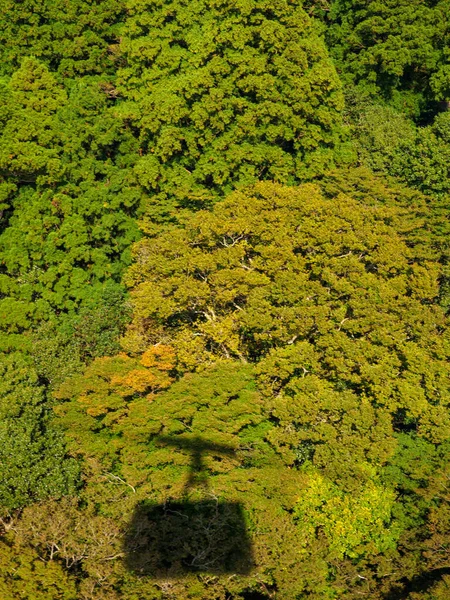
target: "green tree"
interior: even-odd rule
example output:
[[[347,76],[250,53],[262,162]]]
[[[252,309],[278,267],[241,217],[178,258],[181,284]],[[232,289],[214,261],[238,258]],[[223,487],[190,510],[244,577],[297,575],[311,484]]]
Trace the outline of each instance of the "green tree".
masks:
[[[298,1],[276,0],[225,2],[173,0],[169,2],[130,2],[128,18],[123,33],[121,48],[126,65],[119,71],[120,91],[129,100],[121,104],[122,113],[138,130],[141,157],[135,168],[137,178],[149,196],[145,228],[152,232],[151,219],[171,219],[179,207],[197,208],[207,205],[236,187],[264,179],[291,182],[326,169],[333,160],[333,152],[341,132],[342,95],[338,78],[320,36]]]
[[[0,494],[0,506],[2,511],[15,509],[46,498],[56,498],[75,491],[78,472],[77,464],[71,459],[66,458],[65,443],[60,431],[54,425],[48,400],[30,361],[19,354],[11,354],[7,356],[3,354],[1,360],[0,413],[1,417],[0,436],[0,461],[1,471]]]
[[[110,282],[99,288],[85,301],[78,311],[65,314],[53,315],[49,320],[37,324],[32,332],[21,336],[23,349],[29,353],[39,374],[50,390],[56,389],[69,377],[82,370],[96,357],[116,355],[120,350],[119,338],[124,332],[129,319],[124,290],[118,283]]]
[[[4,100],[1,123],[0,156],[0,171],[3,178],[8,178],[13,184],[28,183],[35,183],[39,178],[45,182],[53,183],[61,170],[62,136],[55,117],[57,112],[67,101],[66,91],[56,81],[54,77],[43,64],[32,58],[24,59],[21,69],[17,70],[7,83],[2,82],[2,95]]]
[[[450,302],[449,285],[450,277],[449,272],[450,256],[448,211],[450,202],[449,169],[447,157],[450,151],[450,113],[443,113],[437,116],[432,124],[425,127],[419,127],[392,108],[384,105],[369,104],[358,116],[353,125],[354,141],[361,162],[372,169],[380,177],[387,177],[394,194],[389,203],[400,201],[406,206],[409,201],[424,215],[422,238],[424,252],[433,252],[443,266],[443,274],[441,280],[440,304],[448,309]],[[353,176],[351,182],[347,182],[344,187],[348,193],[354,193],[350,184],[361,186]],[[410,187],[411,191],[401,190],[394,180]],[[420,199],[419,195],[413,193],[413,189],[418,190],[427,196]],[[366,177],[367,184],[363,184],[366,189],[374,186],[369,183],[371,177]],[[330,176],[323,179],[325,187],[330,185]],[[378,184],[378,194],[385,194]],[[426,202],[428,209],[423,212],[423,207]],[[340,184],[342,189],[343,177]]]
[[[61,77],[77,77],[88,74],[100,74],[108,76],[114,67],[114,58],[122,19],[125,11],[124,4],[121,0],[76,0],[68,3],[63,0],[25,0],[18,3],[13,0],[2,0],[0,4],[1,11],[0,48],[1,74],[10,74],[19,67],[24,57],[35,56]]]
[[[436,109],[436,101],[450,99],[450,81],[447,63],[449,27],[448,22],[449,0],[430,1],[414,0],[388,0],[364,2],[360,0],[332,0],[327,10],[323,10],[320,2],[308,2],[316,6],[316,14],[320,14],[325,21],[327,42],[345,83],[357,85],[360,94],[383,98],[392,103],[398,110],[418,117],[422,111],[432,108]]]
[[[449,307],[448,152],[450,145],[450,113],[435,114],[450,101],[448,0],[305,0],[128,0],[0,1],[0,377],[0,597],[13,600],[126,600],[162,598],[316,600],[346,598],[427,600],[447,598],[450,538],[449,341],[445,310]],[[244,574],[190,575],[159,581],[136,574],[129,553],[138,561],[156,561],[144,546],[148,525],[141,507],[162,507],[182,498],[193,507],[207,504],[216,517],[227,502],[239,505],[253,549],[253,571]],[[212,451],[193,468],[188,448],[205,442]],[[201,559],[207,549],[189,541],[179,552]],[[334,170],[334,165],[357,155],[361,168]],[[139,241],[137,217],[147,238]],[[206,538],[217,545],[213,525]],[[350,131],[354,138],[351,145],[342,142]]]
[[[77,402],[71,404],[65,403],[55,409],[60,414],[70,413],[62,422],[71,423],[66,428],[68,437],[77,441],[72,444],[72,451],[77,454],[101,458],[105,466],[110,469],[116,462],[121,453],[133,453],[136,447],[141,445],[144,452],[147,445],[149,436],[156,426],[151,417],[153,396],[157,391],[167,388],[173,379],[174,362],[175,358],[173,350],[167,346],[156,346],[149,349],[138,359],[134,359],[124,354],[96,359],[86,368],[84,373],[68,380],[61,386],[56,395],[60,399],[77,398]],[[131,461],[139,471],[145,469],[144,464],[137,458]],[[72,428],[72,424],[78,421],[80,425]],[[127,432],[131,439],[127,441]]]
[[[139,237],[138,229],[133,217],[140,200],[140,194],[128,172],[135,148],[132,136],[124,131],[109,98],[97,81],[83,81],[73,86],[69,98],[45,67],[34,59],[27,59],[11,79],[8,88],[8,113],[0,140],[0,158],[2,173],[7,186],[15,189],[10,209],[5,212],[5,227],[0,237],[0,251],[2,259],[0,312],[2,316],[2,329],[10,334],[19,333],[50,317],[54,311],[74,311],[93,296],[101,297],[104,281],[120,281],[123,268],[129,261],[129,245]]]
[[[376,104],[369,106],[362,112],[354,126],[355,141],[361,160],[376,172],[396,178],[410,187],[416,189],[445,203],[450,193],[448,164],[447,157],[450,150],[450,113],[441,113],[430,126],[418,127],[403,115],[390,107]]]
[[[377,599],[404,585],[400,580],[420,575],[423,555],[446,536],[445,525],[436,530],[436,519],[445,517],[445,503],[436,500],[441,484],[433,465],[446,461],[445,441],[448,437],[448,350],[443,332],[445,321],[442,310],[435,306],[440,268],[421,238],[427,206],[418,192],[388,188],[358,171],[320,182],[328,198],[313,184],[292,188],[266,183],[235,193],[209,211],[183,218],[180,228],[137,243],[134,266],[128,272],[135,317],[124,341],[130,353],[96,359],[84,371],[64,383],[57,392],[59,420],[66,430],[71,452],[82,461],[85,482],[79,507],[43,505],[42,510],[73,524],[55,531],[46,519],[33,530],[32,542],[25,541],[32,513],[25,511],[20,544],[34,543],[45,558],[52,543],[64,547],[64,556],[77,556],[82,547],[89,556],[77,558],[84,598],[92,598],[91,588],[111,598],[157,595],[154,581],[136,578],[125,571],[120,540],[130,536],[130,526],[146,528],[145,520],[136,522],[136,506],[174,501],[186,493],[190,459],[185,450],[164,446],[159,436],[192,439],[203,438],[235,448],[234,456],[209,456],[204,463],[210,491],[218,501],[242,502],[254,546],[255,570],[246,577],[217,577],[211,585],[194,573],[170,585],[174,595],[210,598],[256,593],[286,598],[358,597],[362,591]],[[188,493],[192,502],[204,499],[206,492],[201,485]],[[346,185],[357,190],[359,201],[344,194]],[[88,518],[95,525],[91,535],[83,527]]]

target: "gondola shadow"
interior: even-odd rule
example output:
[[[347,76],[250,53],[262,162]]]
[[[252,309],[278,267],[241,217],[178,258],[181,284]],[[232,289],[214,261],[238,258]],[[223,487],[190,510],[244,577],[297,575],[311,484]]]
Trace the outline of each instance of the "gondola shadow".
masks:
[[[218,500],[209,494],[206,472],[203,462],[203,455],[206,451],[218,455],[232,454],[234,449],[224,446],[210,443],[200,438],[180,438],[160,438],[161,444],[175,446],[190,451],[191,455],[190,473],[182,499],[159,504],[149,501],[142,502],[136,506],[124,544],[125,563],[128,569],[135,574],[141,576],[150,576],[156,579],[179,579],[188,573],[231,574],[248,574],[252,570],[253,562],[252,544],[246,528],[243,506],[238,502],[230,502]],[[191,500],[187,498],[189,489],[203,487],[205,498],[199,500]]]
[[[386,600],[407,600],[412,593],[421,594],[430,592],[434,585],[442,581],[444,576],[450,575],[450,567],[443,567],[424,572],[409,580],[405,579],[401,582],[404,584],[403,590],[396,590],[388,592],[383,598]],[[450,581],[446,583],[449,585]]]

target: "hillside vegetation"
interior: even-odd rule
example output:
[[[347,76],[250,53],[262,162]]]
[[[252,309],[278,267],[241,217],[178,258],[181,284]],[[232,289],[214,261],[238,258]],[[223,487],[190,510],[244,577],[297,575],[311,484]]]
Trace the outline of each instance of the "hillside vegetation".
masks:
[[[450,596],[450,241],[450,0],[22,0],[0,0],[0,594],[1,600],[447,600]]]

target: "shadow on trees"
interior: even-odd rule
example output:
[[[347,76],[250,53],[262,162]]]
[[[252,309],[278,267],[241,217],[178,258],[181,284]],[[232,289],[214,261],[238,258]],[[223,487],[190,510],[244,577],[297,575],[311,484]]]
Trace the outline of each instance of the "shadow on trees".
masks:
[[[403,582],[404,585],[402,590],[394,590],[386,594],[385,600],[406,600],[412,592],[419,593],[429,592],[433,587],[433,586],[441,581],[444,575],[450,575],[450,567],[444,567],[425,572],[409,580]]]
[[[160,504],[149,501],[142,502],[136,506],[124,546],[126,564],[129,570],[137,575],[177,579],[188,573],[197,572],[216,574],[247,574],[252,570],[253,556],[251,540],[246,529],[243,507],[240,503],[219,500],[208,494],[207,474],[203,461],[204,452],[208,452],[220,456],[233,454],[234,450],[229,447],[209,442],[201,438],[185,438],[180,436],[176,438],[162,437],[158,440],[162,444],[181,448],[190,452],[191,460],[189,476],[181,499]],[[203,487],[205,498],[197,501],[187,499],[189,489]]]

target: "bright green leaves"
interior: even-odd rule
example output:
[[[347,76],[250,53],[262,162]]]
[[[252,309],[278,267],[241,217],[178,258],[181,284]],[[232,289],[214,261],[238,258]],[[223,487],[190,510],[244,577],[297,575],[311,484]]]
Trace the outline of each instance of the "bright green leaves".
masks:
[[[427,200],[429,206],[421,235],[427,252],[435,251],[444,267],[445,276],[441,280],[440,303],[447,308],[449,304],[448,280],[449,250],[449,233],[448,214],[450,189],[449,185],[450,177],[448,158],[450,150],[450,112],[439,113],[431,125],[419,127],[402,115],[390,107],[378,105],[364,106],[354,117],[353,131],[355,138],[355,142],[361,161],[380,174],[386,177],[392,176],[410,187],[430,196]],[[411,198],[411,202],[417,203],[417,199]]]
[[[57,83],[46,67],[33,58],[25,59],[21,67],[11,78],[4,90],[6,105],[0,141],[0,172],[2,176],[9,176],[14,184],[31,183],[37,181],[53,183],[61,171],[62,136],[55,119],[57,110],[67,101],[66,93]]]
[[[112,555],[121,551],[116,537],[126,533],[134,505],[144,502],[162,503],[183,499],[195,502],[208,498],[241,503],[254,548],[255,567],[245,582],[217,577],[210,593],[241,593],[244,587],[273,586],[279,597],[338,598],[340,593],[383,592],[406,571],[417,572],[424,541],[434,549],[445,536],[446,504],[442,487],[446,475],[445,442],[449,437],[448,354],[444,314],[436,304],[441,270],[423,236],[422,224],[429,214],[422,197],[399,188],[389,189],[356,170],[320,183],[329,197],[324,197],[318,186],[308,184],[294,188],[266,182],[235,192],[209,210],[182,217],[178,227],[135,245],[135,261],[127,275],[134,314],[123,341],[128,354],[98,358],[57,390],[59,422],[65,427],[71,451],[81,459],[86,480],[82,495],[86,511],[101,529],[85,542],[91,548],[113,527]],[[202,579],[194,575],[179,583],[177,594],[206,593]],[[113,560],[105,566],[110,584],[125,589],[121,562]],[[85,559],[80,567],[88,582],[95,579],[94,565]],[[192,449],[210,448],[193,471]],[[414,201],[418,213],[391,205],[408,203]],[[153,593],[153,582],[141,582],[146,593]],[[360,200],[353,200],[346,192],[354,188]],[[442,471],[433,468],[442,458]],[[78,532],[70,544],[79,545]],[[49,538],[44,524],[41,536]]]
[[[450,4],[448,0],[441,0],[436,4],[436,9],[438,13],[438,21],[440,25],[437,32],[436,39],[438,47],[440,51],[440,58],[438,66],[430,78],[430,85],[435,95],[436,99],[444,102],[448,108],[448,103],[450,96],[450,68],[449,64],[450,52],[450,29],[448,23],[448,17],[450,10]]]
[[[119,333],[123,322],[123,294],[120,294],[120,316],[117,306],[88,314],[94,300],[105,309],[109,303],[104,299],[120,278],[123,267],[129,259],[128,248],[138,237],[138,229],[132,217],[140,196],[128,180],[126,165],[133,147],[131,136],[121,132],[121,125],[112,113],[110,102],[98,81],[85,81],[73,85],[69,95],[44,65],[34,58],[28,58],[3,86],[5,103],[1,118],[0,165],[4,188],[9,195],[0,241],[2,270],[0,280],[1,349],[6,352],[17,347],[34,356],[35,362],[23,355],[11,363],[7,353],[1,358],[9,366],[5,381],[5,403],[17,394],[17,413],[5,420],[2,434],[5,438],[2,461],[5,466],[1,503],[8,507],[19,507],[32,501],[72,491],[74,464],[66,463],[67,473],[59,473],[64,464],[64,446],[49,424],[44,386],[76,370],[102,346],[102,353],[118,351],[105,330],[117,328],[115,334]],[[98,340],[86,340],[88,327]],[[45,342],[45,328],[55,336]],[[78,320],[74,313],[81,304],[83,309]],[[39,328],[40,332],[34,335],[19,335]],[[28,370],[30,379],[23,383],[21,378]],[[64,323],[63,314],[71,314]]]
[[[143,339],[153,336],[170,318],[174,340],[188,332],[197,333],[192,347],[203,348],[202,360],[210,354],[226,357],[230,355],[251,359],[264,355],[268,349],[306,339],[315,332],[317,338],[330,333],[336,338],[353,336],[364,346],[364,336],[377,326],[376,337],[387,327],[386,318],[400,306],[409,307],[417,336],[423,327],[416,313],[423,301],[431,301],[437,294],[437,284],[413,279],[413,272],[409,264],[411,251],[388,223],[397,214],[393,209],[365,207],[341,195],[334,203],[323,199],[316,187],[283,188],[272,184],[260,184],[244,193],[235,193],[209,213],[203,212],[186,220],[178,230],[139,243],[135,248],[136,261],[126,277],[132,290],[135,313],[135,329],[143,332]],[[392,331],[385,334],[391,339],[407,340],[404,333]],[[330,347],[330,366],[333,361]],[[429,268],[438,268],[430,263]]]
[[[29,598],[130,600],[138,597],[328,599],[387,598],[400,591],[406,578],[448,566],[449,351],[446,319],[439,305],[447,306],[448,227],[445,213],[450,127],[447,113],[421,129],[399,114],[430,116],[448,96],[447,0],[436,2],[311,2],[332,26],[325,32],[346,83],[349,116],[356,139],[353,150],[342,143],[343,93],[319,30],[297,0],[129,0],[126,13],[116,0],[60,2],[4,1],[0,56],[4,75],[0,88],[1,328],[0,443],[0,503],[11,529],[1,554],[0,596]],[[190,576],[161,584],[126,571],[123,543],[137,506],[183,499],[239,504],[253,544],[255,565],[248,577]],[[334,164],[357,150],[360,162],[380,173],[394,176],[418,191],[385,184],[363,169],[329,172]],[[78,472],[73,458],[68,458],[47,397],[55,389],[57,423],[64,426],[70,451],[83,467],[83,486],[75,491]],[[126,279],[132,299],[128,308],[120,279],[132,260]],[[208,449],[193,470],[192,449]],[[148,238],[138,242],[137,216]],[[445,598],[445,579],[434,588]],[[131,309],[132,322],[119,344]],[[315,176],[318,186],[303,184]]]
[[[140,360],[132,359],[124,354],[98,359],[92,362],[83,374],[70,379],[62,386],[57,395],[59,399],[76,398],[74,402],[62,405],[57,409],[59,414],[64,415],[63,421],[68,427],[68,437],[76,442],[72,444],[73,451],[83,456],[92,457],[102,457],[102,461],[110,468],[115,461],[115,455],[134,451],[129,446],[128,435],[133,445],[145,445],[155,426],[151,419],[153,397],[156,392],[169,386],[172,380],[170,373],[174,368],[174,354],[170,347],[162,346],[155,346],[142,355]],[[76,421],[77,427],[71,427]]]
[[[302,464],[311,460],[324,473],[333,480],[343,481],[347,490],[367,479],[373,477],[379,467],[385,463],[394,451],[396,444],[393,434],[392,414],[384,408],[377,407],[366,397],[359,397],[351,391],[326,381],[313,374],[309,374],[302,359],[301,347],[289,352],[277,353],[267,361],[263,361],[259,369],[265,379],[269,368],[276,363],[279,369],[273,368],[272,387],[277,379],[288,381],[276,398],[268,397],[268,407],[279,426],[270,431],[269,439],[288,464]],[[293,374],[289,380],[285,371],[286,365]]]
[[[297,2],[277,2],[213,3],[200,0],[193,2],[175,0],[169,3],[133,2],[122,40],[122,48],[127,64],[120,72],[122,93],[130,100],[120,108],[139,128],[143,156],[136,166],[137,178],[152,198],[147,210],[150,218],[167,219],[179,205],[194,208],[204,206],[236,187],[264,179],[287,182],[321,170],[332,160],[332,151],[339,138],[342,101],[339,83],[322,42],[312,23]]]
[[[0,31],[0,60],[2,71],[9,74],[20,65],[22,59],[27,56],[35,56],[63,78],[102,73],[104,75],[112,70],[124,6],[120,0],[76,0],[69,3],[62,0],[26,0],[18,3],[13,0],[2,0],[1,6],[2,18],[2,27]]]
[[[124,290],[118,284],[110,283],[97,290],[96,294],[91,295],[88,302],[75,314],[68,315],[62,314],[40,324],[31,335],[21,336],[23,342],[26,336],[26,342],[23,346],[31,353],[37,369],[41,377],[45,379],[50,389],[57,389],[66,378],[81,370],[96,357],[114,355],[120,351],[119,338],[123,332],[128,319],[127,311],[124,307]]]
[[[295,519],[307,539],[313,536],[318,529],[323,531],[329,543],[330,551],[341,558],[345,555],[354,559],[362,556],[384,552],[390,548],[394,548],[399,534],[395,527],[389,528],[392,517],[392,510],[396,499],[394,493],[380,485],[370,482],[353,494],[345,494],[337,487],[316,473],[311,473],[308,487],[302,491],[294,511]]]

